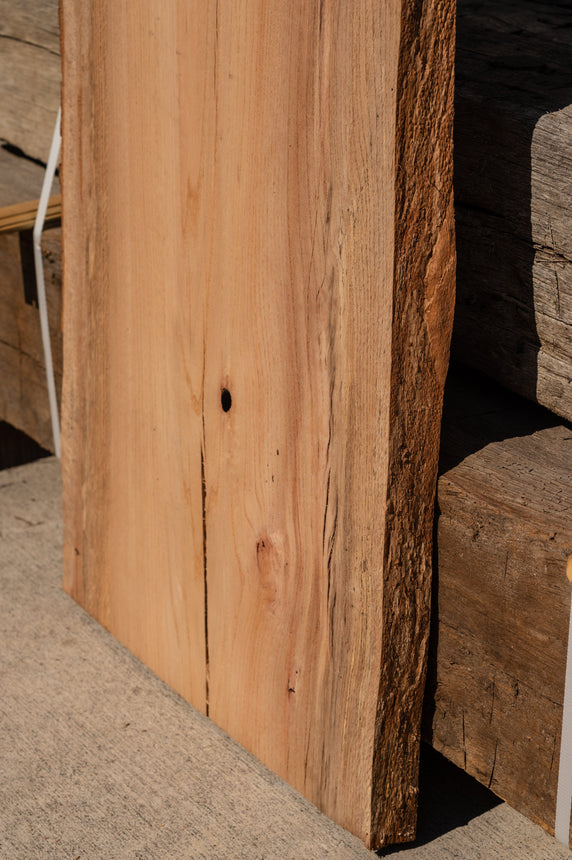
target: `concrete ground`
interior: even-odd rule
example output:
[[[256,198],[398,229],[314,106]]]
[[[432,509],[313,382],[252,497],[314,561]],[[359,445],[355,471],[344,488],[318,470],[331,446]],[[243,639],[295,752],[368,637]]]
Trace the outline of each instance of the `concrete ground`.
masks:
[[[335,825],[169,689],[66,596],[61,587],[62,532],[59,463],[51,458],[0,473],[0,858],[8,860],[85,860],[143,858],[281,858],[365,858],[373,856],[358,840]],[[571,852],[433,752],[425,749],[422,771],[419,837],[414,847],[387,849],[379,855],[404,860],[432,860],[498,858],[548,860],[572,858]]]

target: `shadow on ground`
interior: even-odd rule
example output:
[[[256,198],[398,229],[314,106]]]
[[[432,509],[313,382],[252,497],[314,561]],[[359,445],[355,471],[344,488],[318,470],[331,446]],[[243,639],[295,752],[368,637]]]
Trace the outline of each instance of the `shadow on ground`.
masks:
[[[377,852],[378,857],[387,857],[398,854],[403,851],[429,843],[440,836],[466,824],[501,803],[501,799],[427,745],[423,743],[421,751],[420,788],[418,816],[418,829],[416,842],[404,845],[388,847]]]

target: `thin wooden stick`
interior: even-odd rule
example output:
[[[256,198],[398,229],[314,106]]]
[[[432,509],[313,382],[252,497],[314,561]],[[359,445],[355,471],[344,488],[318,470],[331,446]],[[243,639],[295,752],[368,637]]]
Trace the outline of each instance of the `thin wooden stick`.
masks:
[[[0,209],[0,233],[7,233],[16,232],[33,229],[39,204],[39,199],[29,201],[8,206]],[[61,220],[61,195],[55,195],[50,197],[46,213],[45,223],[45,227],[54,226]]]

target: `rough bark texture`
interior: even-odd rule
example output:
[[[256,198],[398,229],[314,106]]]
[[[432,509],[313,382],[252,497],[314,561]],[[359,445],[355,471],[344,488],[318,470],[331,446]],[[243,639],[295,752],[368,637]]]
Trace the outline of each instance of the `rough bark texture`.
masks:
[[[374,783],[392,786],[386,797],[400,797],[397,808],[408,812],[401,821],[381,796],[372,810],[377,829],[389,834],[389,840],[414,838],[414,820],[409,810],[415,807],[419,747],[418,738],[422,701],[417,692],[423,688],[430,601],[433,506],[438,456],[438,438],[433,432],[441,417],[441,397],[448,365],[448,336],[453,320],[455,282],[452,137],[453,77],[447,72],[453,65],[455,17],[453,4],[412,2],[403,6],[396,139],[396,164],[395,262],[389,456],[384,571],[383,647],[374,764]],[[407,780],[395,766],[407,769]],[[396,735],[395,724],[402,726]]]
[[[568,420],[572,419],[572,83],[569,71],[572,52],[572,19],[569,2],[539,2],[535,0],[460,0],[456,63],[455,180],[458,269],[457,305],[453,343],[453,354],[517,392],[544,405]]]
[[[558,772],[571,585],[567,577],[567,562],[572,553],[571,492],[572,428],[559,423],[550,413],[524,402],[463,369],[449,382],[442,440],[442,473],[439,480],[436,597],[425,719],[425,735],[433,746],[531,819],[553,832]]]
[[[149,0],[130,6],[106,0],[63,0],[64,85],[65,351],[63,446],[66,590],[169,683],[330,815],[373,847],[414,837],[420,717],[428,626],[431,532],[440,411],[452,315],[454,267],[452,211],[452,89],[453,3],[449,0],[346,3],[339,0],[208,2],[193,0],[173,6]]]

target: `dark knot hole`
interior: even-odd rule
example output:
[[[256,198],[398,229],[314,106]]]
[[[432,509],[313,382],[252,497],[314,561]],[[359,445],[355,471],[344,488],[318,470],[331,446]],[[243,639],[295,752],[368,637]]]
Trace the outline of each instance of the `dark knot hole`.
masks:
[[[226,387],[221,390],[221,404],[222,408],[225,413],[229,411],[232,405],[232,400],[230,392]]]

